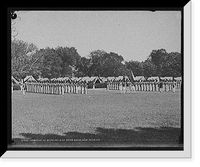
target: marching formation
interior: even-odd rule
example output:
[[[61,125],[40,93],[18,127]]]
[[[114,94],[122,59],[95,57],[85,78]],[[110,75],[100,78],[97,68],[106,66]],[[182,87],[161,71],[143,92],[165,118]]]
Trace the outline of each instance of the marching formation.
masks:
[[[82,94],[87,94],[87,83],[85,82],[70,81],[66,80],[60,80],[54,79],[50,80],[46,79],[40,79],[42,80],[34,81],[27,81],[25,84],[25,88],[26,92],[36,93],[53,94],[60,95],[64,95],[65,93]]]
[[[51,94],[60,95],[64,95],[65,93],[78,94],[87,94],[89,81],[93,84],[93,89],[95,89],[95,85],[97,81],[100,82],[104,83],[105,82],[107,86],[107,90],[118,90],[122,93],[120,94],[131,93],[136,93],[136,91],[145,91],[164,92],[162,91],[169,92],[173,92],[173,94],[176,90],[181,88],[182,81],[181,77],[174,78],[170,77],[151,77],[147,78],[147,79],[142,76],[132,77],[135,79],[132,81],[126,76],[113,77],[101,78],[93,77],[87,78],[89,77],[71,78],[66,77],[62,78],[51,78],[53,79],[43,78],[35,79],[31,76],[27,76],[23,81],[19,82],[14,78],[11,79],[16,83],[20,85],[22,93],[25,94],[25,92],[36,93]],[[13,91],[13,82],[12,84],[12,93]]]
[[[165,91],[168,92],[170,91],[175,92],[176,90],[181,88],[181,80],[169,79],[164,78],[160,79],[159,79],[140,80],[132,82],[127,79],[123,78],[123,79],[117,81],[113,80],[114,81],[109,81],[107,84],[107,90],[118,90],[122,93],[134,93],[137,91],[154,91],[161,92]]]

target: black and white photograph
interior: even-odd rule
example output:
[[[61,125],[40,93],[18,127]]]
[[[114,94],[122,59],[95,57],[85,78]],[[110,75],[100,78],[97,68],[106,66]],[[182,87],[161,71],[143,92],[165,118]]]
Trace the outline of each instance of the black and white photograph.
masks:
[[[183,97],[184,90],[183,73],[184,69],[183,58],[183,11],[178,9],[144,10],[39,10],[11,10],[11,88],[11,139],[10,150],[46,149],[65,150],[164,150],[184,151],[184,145],[184,116]]]

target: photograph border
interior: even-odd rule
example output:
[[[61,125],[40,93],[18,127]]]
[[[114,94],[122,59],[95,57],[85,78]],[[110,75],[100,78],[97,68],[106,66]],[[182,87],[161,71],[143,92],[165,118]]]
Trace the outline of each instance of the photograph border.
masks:
[[[123,149],[125,151],[118,149],[115,151],[107,149],[95,150],[96,148],[89,149],[89,151],[86,150],[82,151],[80,150],[82,149],[66,151],[68,150],[49,149],[41,149],[43,150],[32,148],[34,149],[25,149],[19,150],[21,149],[15,150],[9,149],[4,153],[3,158],[20,157],[30,157],[61,158],[155,158],[153,157],[162,158],[191,158],[191,2],[189,1],[184,7],[182,11],[182,48],[181,52],[184,56],[184,60],[182,65],[183,73],[183,81],[184,85],[181,87],[183,88],[182,92],[184,92],[184,96],[182,96],[182,122],[181,126],[183,130],[182,133],[184,137],[183,139],[184,143],[183,150],[173,150],[168,149],[164,151],[159,149],[147,150],[143,149],[139,150]],[[7,135],[8,139],[8,143],[12,142],[11,135],[9,132]],[[8,132],[11,131],[11,126],[9,126],[12,121],[8,119]],[[11,116],[8,112],[8,117]],[[49,150],[45,152],[44,150]],[[11,106],[8,107],[11,109]],[[7,106],[9,105],[7,102]]]

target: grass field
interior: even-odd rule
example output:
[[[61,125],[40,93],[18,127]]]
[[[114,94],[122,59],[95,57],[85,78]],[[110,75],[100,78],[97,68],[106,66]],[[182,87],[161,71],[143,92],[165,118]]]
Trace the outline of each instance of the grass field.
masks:
[[[99,90],[89,90],[87,95],[81,94],[49,95],[45,94],[27,93],[23,96],[21,91],[15,91],[12,95],[12,136],[17,141],[24,141],[32,139],[32,141],[36,140],[41,143],[42,140],[49,141],[62,141],[66,144],[73,140],[73,144],[81,143],[83,140],[93,139],[98,143],[109,142],[122,144],[128,142],[126,143],[146,144],[150,143],[159,144],[176,144],[180,133],[181,109],[181,96],[180,92],[165,92],[161,93],[157,92],[138,92],[131,94],[120,94],[119,91],[109,91],[103,89]]]

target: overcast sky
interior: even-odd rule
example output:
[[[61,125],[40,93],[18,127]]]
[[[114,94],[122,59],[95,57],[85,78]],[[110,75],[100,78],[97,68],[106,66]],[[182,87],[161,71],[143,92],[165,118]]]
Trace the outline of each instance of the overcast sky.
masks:
[[[152,50],[164,48],[168,52],[181,52],[181,11],[159,11],[155,12],[143,11],[19,11],[17,13],[19,17],[16,21],[15,27],[18,32],[16,39],[19,39],[24,41],[34,43],[39,48],[63,46],[71,47],[75,47],[80,55],[81,56],[88,56],[90,52],[99,49],[108,52],[114,52],[123,56],[125,60],[132,60],[143,61],[149,56]]]

